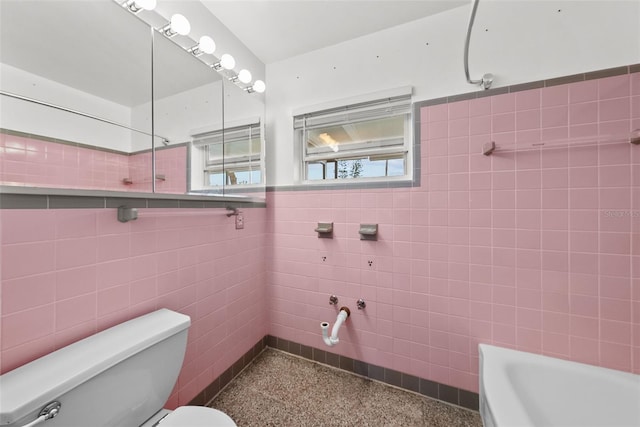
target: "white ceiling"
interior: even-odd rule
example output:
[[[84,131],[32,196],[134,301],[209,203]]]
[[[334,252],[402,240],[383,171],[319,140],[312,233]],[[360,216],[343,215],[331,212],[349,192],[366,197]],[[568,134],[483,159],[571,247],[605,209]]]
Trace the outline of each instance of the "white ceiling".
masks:
[[[111,0],[78,1],[74,0],[0,0],[0,61],[35,74],[124,105],[133,106],[149,101],[150,96],[150,47],[148,27]],[[466,4],[472,0],[230,0],[199,0],[265,64],[335,44]],[[159,99],[220,78],[192,57],[183,62],[184,51],[160,37],[154,59],[160,65],[156,74],[155,94]]]
[[[130,107],[149,102],[151,95],[151,43],[149,26],[111,0],[92,0],[88,1],[66,0],[0,0],[0,62],[79,90]],[[155,37],[154,56],[156,72],[154,76],[154,95],[159,99],[202,85],[220,80],[220,76],[164,37]]]
[[[472,0],[279,0],[200,0],[204,5],[226,26],[258,57],[267,64],[352,39],[468,4]]]

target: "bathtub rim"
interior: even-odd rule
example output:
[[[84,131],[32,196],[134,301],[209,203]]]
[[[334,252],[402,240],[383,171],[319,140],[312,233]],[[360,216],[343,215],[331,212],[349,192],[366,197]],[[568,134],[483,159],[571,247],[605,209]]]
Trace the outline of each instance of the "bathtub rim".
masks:
[[[596,369],[607,373],[617,380],[636,380],[640,384],[640,376],[631,372],[623,371],[550,356],[482,343],[478,345],[479,357],[479,383],[480,405],[481,415],[483,403],[486,404],[495,426],[507,426],[516,425],[524,427],[536,426],[518,395],[506,371],[507,365],[513,364],[513,359],[523,364],[532,363],[539,363],[546,360],[555,365],[570,366],[574,369]],[[497,413],[491,402],[493,397],[494,405],[496,399],[500,399],[500,411]],[[484,378],[491,378],[489,388]],[[491,355],[491,361],[487,363],[486,356]]]
[[[481,406],[481,415],[483,405],[487,405],[491,419],[491,425],[499,426],[518,425],[523,427],[534,426],[521,400],[517,397],[514,389],[506,374],[501,371],[504,361],[504,355],[503,350],[511,350],[504,348],[482,343],[478,345],[480,367],[479,368],[479,390]],[[494,406],[496,397],[499,396],[501,406],[508,409],[497,414]],[[487,355],[491,355],[492,361],[487,362]],[[492,378],[488,385],[483,379]],[[521,424],[526,420],[528,424]]]

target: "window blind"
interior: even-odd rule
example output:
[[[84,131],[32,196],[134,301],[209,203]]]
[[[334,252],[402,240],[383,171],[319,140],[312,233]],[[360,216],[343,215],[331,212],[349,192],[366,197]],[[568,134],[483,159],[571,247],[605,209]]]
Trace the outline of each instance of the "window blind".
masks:
[[[254,123],[252,124],[229,128],[227,128],[205,133],[193,135],[193,144],[198,147],[206,145],[215,144],[229,143],[251,139],[260,138],[260,123]]]
[[[362,121],[378,118],[409,114],[411,111],[411,95],[404,95],[395,97],[382,99],[325,110],[299,115],[294,117],[294,130],[307,129],[324,126],[331,124],[337,125]]]

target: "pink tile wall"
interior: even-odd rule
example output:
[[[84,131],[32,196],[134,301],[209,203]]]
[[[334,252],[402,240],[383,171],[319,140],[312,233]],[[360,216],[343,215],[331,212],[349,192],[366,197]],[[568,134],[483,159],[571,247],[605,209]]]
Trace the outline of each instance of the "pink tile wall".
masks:
[[[138,220],[123,224],[117,221],[115,209],[1,210],[2,315],[1,320],[1,371],[5,372],[89,335],[136,316],[164,307],[188,314],[192,320],[184,366],[168,407],[185,404],[230,366],[268,332],[266,318],[264,249],[265,245],[266,209],[245,209],[245,228],[237,231],[222,209],[179,210],[163,209],[141,209]]]
[[[0,133],[0,184],[7,185],[71,188],[146,192],[151,191],[151,153],[144,153],[130,156],[36,139]],[[184,146],[157,151],[157,174],[166,174],[166,180],[157,182],[157,192],[182,194],[186,192],[186,156],[187,150]],[[134,181],[132,185],[123,184],[123,178],[130,178]]]
[[[156,173],[165,175],[165,181],[156,181],[156,191],[163,193],[184,194],[187,190],[187,146],[182,146],[173,148],[158,150],[156,153]]]
[[[126,191],[121,180],[128,175],[129,163],[128,156],[69,145],[0,133],[0,182],[5,185],[98,189]]]
[[[640,148],[624,144],[494,153],[490,158],[480,154],[484,142],[523,147],[534,142],[624,134],[640,126],[640,73],[427,107],[421,110],[422,186],[412,188],[268,193],[269,224],[273,247],[268,256],[270,334],[318,348],[325,348],[320,335],[320,321],[335,322],[336,308],[328,304],[328,296],[335,293],[353,312],[340,336],[340,344],[330,350],[339,354],[468,390],[478,391],[478,343],[484,342],[627,371],[640,372]],[[379,241],[359,241],[359,223],[379,223]],[[313,231],[317,223],[334,221],[334,239],[318,239]],[[354,305],[360,296],[368,302],[365,310],[359,312]]]
[[[143,152],[130,156],[129,163],[129,177],[132,181],[132,184],[127,185],[126,188],[128,191],[139,192],[148,192],[152,191],[152,184],[151,180],[152,170],[152,159],[151,152]]]
[[[164,149],[156,151],[156,174],[161,175],[165,175],[165,180],[156,180],[156,192],[161,193],[184,194],[187,190],[187,146],[179,146],[177,147]],[[151,186],[150,179],[152,167],[151,156],[150,151],[129,156],[129,175],[133,182],[133,184],[127,186],[128,191],[150,191]]]

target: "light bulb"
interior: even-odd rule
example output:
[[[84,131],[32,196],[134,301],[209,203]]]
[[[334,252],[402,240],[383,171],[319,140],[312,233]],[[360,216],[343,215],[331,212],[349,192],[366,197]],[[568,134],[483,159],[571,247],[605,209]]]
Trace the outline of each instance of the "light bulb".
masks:
[[[235,65],[235,60],[232,55],[228,54],[223,54],[220,60],[220,65],[224,68],[228,70],[234,69]]]
[[[180,14],[175,14],[171,16],[170,27],[171,32],[179,34],[184,36],[190,33],[190,24],[186,17]]]
[[[205,35],[205,36],[200,37],[198,46],[198,50],[208,54],[212,54],[215,50],[216,49],[216,45],[214,41],[211,37]]]
[[[125,4],[129,9],[132,12],[136,14],[143,10],[149,10],[147,11],[153,10],[156,6],[156,0],[128,0]]]
[[[248,70],[244,69],[243,69],[238,73],[238,77],[239,81],[245,84],[247,84],[252,80],[252,76],[250,72]]]
[[[135,7],[140,9],[149,10],[147,11],[153,10],[156,6],[156,0],[135,0],[134,3]]]
[[[266,87],[265,83],[261,80],[256,80],[253,85],[253,90],[258,93],[262,93],[265,91]]]

